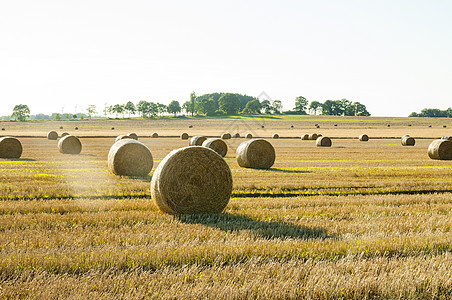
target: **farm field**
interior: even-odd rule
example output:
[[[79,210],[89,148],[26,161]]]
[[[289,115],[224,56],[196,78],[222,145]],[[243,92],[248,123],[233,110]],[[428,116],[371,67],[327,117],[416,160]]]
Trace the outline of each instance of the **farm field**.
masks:
[[[450,299],[452,295],[452,161],[436,161],[428,158],[427,147],[433,139],[452,134],[452,121],[443,119],[301,117],[290,116],[282,119],[178,120],[112,120],[23,123],[0,122],[4,135],[19,136],[24,149],[21,160],[0,159],[0,298],[194,298],[421,298]],[[188,141],[177,138],[182,132],[215,136],[227,131],[266,137],[276,149],[276,162],[270,170],[240,169],[235,159],[235,150],[244,138],[226,140],[229,150],[225,158],[231,169],[234,182],[232,198],[222,215],[168,215],[159,211],[150,196],[150,176],[137,178],[113,176],[107,168],[107,155],[116,135],[136,132],[153,153],[154,169],[171,150],[189,145]],[[65,155],[58,152],[57,142],[43,138],[49,129],[81,136],[83,148],[81,155]],[[332,137],[333,144],[330,148],[315,147],[315,141],[301,141],[299,135],[314,132]],[[399,138],[406,133],[417,138],[415,147],[401,147]],[[363,132],[371,136],[368,142],[359,142],[357,136]],[[281,139],[269,139],[273,133],[279,133]],[[149,138],[156,131],[161,137]]]

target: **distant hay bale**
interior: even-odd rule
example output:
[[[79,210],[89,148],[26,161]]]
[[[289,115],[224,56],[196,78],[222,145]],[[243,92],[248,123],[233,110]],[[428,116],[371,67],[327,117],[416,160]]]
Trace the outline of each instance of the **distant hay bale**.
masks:
[[[411,127],[413,125],[409,124],[408,123],[408,127]]]
[[[276,155],[274,147],[267,141],[263,139],[254,139],[243,142],[239,145],[236,152],[236,156],[239,166],[247,168],[263,169],[267,169],[271,168],[274,163]]]
[[[112,126],[111,130],[115,130],[114,126],[113,128]]]
[[[301,136],[301,139],[304,140],[309,140],[310,138],[309,134],[305,134]]]
[[[71,135],[69,133],[65,132],[64,131],[61,135],[61,137],[66,137],[64,136]]]
[[[452,140],[446,140],[440,139],[442,140],[435,140],[429,145],[428,150],[428,154],[431,159],[444,160],[452,160]]]
[[[202,146],[203,142],[208,139],[206,138],[208,137],[202,136],[194,136],[190,139],[189,144],[189,146]]]
[[[63,126],[60,126],[59,129],[63,129]]]
[[[135,176],[142,177],[146,176],[151,172],[153,165],[153,157],[149,148],[139,141],[130,138],[128,139],[124,139],[117,142],[111,147],[108,156],[108,166],[111,172],[117,175],[128,176]]]
[[[240,138],[240,134],[239,133],[235,133],[233,136],[233,138]]]
[[[120,135],[116,137],[115,142],[117,142],[124,139],[131,139],[133,138],[127,135]]]
[[[5,131],[7,129],[3,128],[2,127],[2,131]]]
[[[407,134],[405,136],[404,134],[401,138],[401,139],[406,138],[411,136]]]
[[[320,125],[317,125],[316,128],[320,128]]]
[[[414,146],[415,144],[415,140],[414,138],[407,135],[402,137],[401,142],[402,146]]]
[[[12,137],[4,137],[0,138],[0,158],[20,158],[23,150],[21,142],[16,138]]]
[[[206,139],[201,146],[209,148],[213,150],[221,156],[224,157],[226,156],[228,149],[227,145],[222,139],[216,138],[209,138],[211,139]]]
[[[311,133],[313,134],[309,134],[309,140],[317,140],[318,136],[316,133]]]
[[[317,137],[317,138],[322,137],[322,134],[318,134]]]
[[[362,141],[368,141],[369,139],[368,135],[367,134],[363,134],[359,136],[359,140]]]
[[[275,139],[279,139],[279,134],[276,133],[272,135],[272,138]]]
[[[187,140],[189,137],[190,136],[186,133],[182,133],[180,137],[181,137],[182,140]]]
[[[77,137],[70,135],[64,136],[66,137],[61,138],[58,144],[59,151],[64,154],[78,154],[80,153],[82,149],[82,145],[80,141]]]
[[[390,127],[392,125],[388,124],[387,127]]]
[[[337,127],[338,125],[339,124],[334,124],[334,127]]]
[[[443,128],[447,128],[447,125],[443,125]]]
[[[174,150],[163,159],[153,174],[151,184],[151,195],[157,206],[164,212],[172,214],[221,213],[227,205],[231,197],[233,181],[231,171],[227,163],[218,155],[210,149],[203,147],[198,147],[190,146],[183,148]]]
[[[441,140],[447,140],[451,141],[452,139],[452,137],[450,136],[445,136],[441,137]]]
[[[265,126],[263,125],[261,125],[261,128],[265,128]]]
[[[291,128],[294,128],[294,125],[291,125]]]
[[[138,137],[136,133],[130,132],[132,133],[128,133],[127,136],[128,136],[135,140],[138,140]]]
[[[193,128],[193,125],[189,125],[188,128]]]
[[[80,128],[76,127],[75,126],[75,130],[78,130]]]
[[[331,147],[332,143],[331,139],[327,137],[321,136],[322,137],[318,137],[316,141],[316,145],[319,147]]]
[[[431,125],[427,126],[430,128],[433,126]]]
[[[253,136],[251,133],[247,133],[245,137],[245,138],[249,139],[254,137]]]
[[[57,140],[58,138],[58,133],[55,131],[49,131],[47,134],[47,138],[50,140]]]
[[[231,134],[227,133],[224,133],[221,135],[221,139],[227,140],[225,139],[231,139]]]
[[[152,138],[158,138],[159,136],[157,132],[153,132],[151,135]]]

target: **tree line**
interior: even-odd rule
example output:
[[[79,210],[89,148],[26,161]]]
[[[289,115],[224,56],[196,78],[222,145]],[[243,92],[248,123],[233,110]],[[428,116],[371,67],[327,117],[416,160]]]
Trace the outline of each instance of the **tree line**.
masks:
[[[449,108],[445,110],[436,109],[428,108],[424,108],[426,109],[422,109],[420,113],[413,112],[408,116],[411,117],[435,117],[452,118],[452,108]]]

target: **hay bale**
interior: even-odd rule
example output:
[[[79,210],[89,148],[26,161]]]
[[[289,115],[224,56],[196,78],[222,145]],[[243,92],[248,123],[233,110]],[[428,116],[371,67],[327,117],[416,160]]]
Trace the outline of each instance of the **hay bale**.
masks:
[[[447,140],[451,141],[452,139],[452,137],[450,136],[445,136],[441,137],[441,140]]]
[[[272,135],[272,138],[275,139],[279,139],[279,134],[276,133]]]
[[[404,135],[400,138],[402,139],[410,137],[410,135],[406,134],[407,135]]]
[[[313,134],[309,134],[309,140],[317,140],[318,136],[316,133],[311,133]]]
[[[368,141],[369,139],[368,135],[367,134],[363,134],[359,136],[359,141]]]
[[[253,136],[251,133],[247,133],[245,137],[245,138],[249,139],[254,137]]]
[[[58,133],[55,131],[49,131],[47,135],[47,138],[50,140],[57,140],[58,138]]]
[[[114,126],[113,128],[112,126],[111,130],[115,130]]]
[[[12,137],[3,137],[1,138],[0,139],[0,158],[20,158],[21,155],[23,150],[21,142],[16,138]]]
[[[447,128],[447,126],[445,125],[443,125],[443,128]]]
[[[239,145],[236,152],[236,156],[239,166],[248,168],[263,169],[269,169],[274,163],[276,155],[274,147],[267,141],[263,139],[253,139],[244,142]]]
[[[334,127],[337,127],[338,125],[339,124],[334,124]]]
[[[320,125],[317,125],[316,128],[320,128]]]
[[[2,127],[2,131],[5,131],[7,129],[3,128]]]
[[[78,130],[80,128],[76,127],[75,126],[75,130]]]
[[[133,138],[127,135],[120,135],[116,137],[115,142],[117,142],[124,139],[131,139]]]
[[[261,125],[261,128],[265,128],[265,126],[263,125]]]
[[[174,150],[163,159],[153,174],[151,184],[151,195],[157,206],[164,212],[171,214],[221,213],[227,205],[231,196],[233,181],[231,171],[227,163],[218,155],[210,149],[203,147],[196,147],[190,146],[183,148]]]
[[[181,137],[182,140],[187,140],[189,137],[190,136],[186,133],[182,133],[180,137]]]
[[[414,138],[407,135],[402,137],[401,142],[402,146],[414,146],[415,144],[415,140]]]
[[[157,132],[153,132],[151,135],[152,138],[158,138],[158,136],[159,136]]]
[[[240,138],[240,134],[239,133],[235,133],[233,136],[233,138]]]
[[[128,133],[127,136],[128,136],[135,140],[138,140],[138,137],[136,133],[130,132],[132,133]]]
[[[442,140],[435,140],[429,145],[428,150],[428,154],[431,159],[446,160],[452,160],[452,140],[446,140],[440,139]]]
[[[64,136],[66,137],[61,138],[58,144],[58,147],[60,152],[66,154],[78,154],[80,153],[82,149],[82,145],[80,141],[77,137],[70,135]]]
[[[331,147],[332,143],[331,139],[327,137],[321,136],[316,139],[316,145],[319,147]]]
[[[60,126],[59,129],[63,129],[63,126]]]
[[[111,147],[108,156],[108,166],[111,172],[117,175],[130,176],[137,176],[141,177],[146,176],[151,172],[153,165],[153,157],[149,148],[142,143],[130,138],[128,139],[124,139],[117,142]]]
[[[194,136],[190,139],[189,144],[189,146],[202,146],[203,142],[208,139],[206,138],[208,137],[202,136]]]
[[[193,128],[193,125],[189,125],[188,128]]]
[[[309,134],[305,134],[301,136],[301,139],[304,140],[309,140],[310,138]]]
[[[291,125],[291,128],[294,128],[294,125]]]
[[[227,145],[222,139],[216,138],[209,138],[211,139],[206,139],[201,146],[209,148],[213,150],[221,156],[224,157],[227,153],[228,149]]]
[[[224,133],[221,135],[221,139],[227,140],[225,139],[231,139],[231,134],[227,133]]]
[[[64,131],[61,135],[61,137],[66,137],[64,136],[71,135],[69,133],[65,132]]]
[[[427,126],[430,128],[433,126],[431,125]]]
[[[392,125],[388,124],[387,127],[390,127]]]

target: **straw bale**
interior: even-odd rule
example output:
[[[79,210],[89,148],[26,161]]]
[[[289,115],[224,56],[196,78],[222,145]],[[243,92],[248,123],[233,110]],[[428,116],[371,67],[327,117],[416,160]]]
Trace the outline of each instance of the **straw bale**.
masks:
[[[431,159],[446,160],[452,160],[452,140],[446,140],[440,139],[442,140],[435,140],[429,145],[428,150],[428,154]]]
[[[221,139],[231,139],[231,134],[227,133],[223,133],[221,136]]]
[[[316,140],[318,138],[318,134],[314,133],[310,134],[309,135],[309,140]]]
[[[233,136],[233,138],[240,138],[240,134],[239,133],[235,133]]]
[[[142,177],[146,176],[151,172],[153,165],[153,157],[149,148],[139,141],[132,139],[124,139],[115,143],[110,149],[108,156],[108,166],[111,172],[117,175],[130,176],[137,176]]]
[[[50,140],[57,140],[58,138],[58,133],[55,131],[49,131],[47,134],[47,138]]]
[[[201,146],[209,148],[213,150],[221,156],[223,157],[226,156],[228,149],[227,145],[222,139],[216,138],[209,138],[211,139],[206,139]]]
[[[269,169],[274,163],[276,155],[274,147],[267,141],[263,139],[251,139],[240,144],[237,149],[236,156],[238,164],[242,167],[260,169]]]
[[[221,213],[227,205],[231,196],[233,181],[230,169],[227,163],[217,154],[211,148],[190,146],[183,148],[174,150],[163,159],[153,174],[151,184],[151,195],[157,206],[164,212],[172,214]]]
[[[206,138],[208,137],[202,136],[194,136],[190,139],[189,144],[189,146],[202,146],[203,142],[208,139]]]
[[[186,133],[182,133],[180,137],[181,137],[182,140],[187,140],[189,137],[190,136]]]
[[[368,135],[367,134],[363,134],[359,136],[359,140],[362,141],[368,141],[369,139]]]
[[[66,137],[64,136],[71,135],[69,133],[65,132],[64,131],[61,135],[61,137]]]
[[[253,135],[251,133],[247,133],[245,137],[248,139],[253,138]]]
[[[301,139],[304,140],[309,140],[310,138],[309,134],[305,134],[301,136]]]
[[[78,154],[80,153],[82,149],[82,145],[80,141],[77,137],[70,135],[68,135],[62,138],[61,138],[58,144],[59,151],[62,153],[67,154]]]
[[[415,139],[412,137],[408,136],[404,136],[403,138],[402,136],[401,142],[402,146],[414,146],[415,144]]]
[[[116,137],[115,142],[117,142],[124,139],[131,139],[133,138],[127,135],[120,135]]]
[[[7,136],[8,137],[4,137],[0,138],[0,158],[20,158],[21,155],[23,150],[21,142],[16,138]]]
[[[272,138],[275,139],[279,139],[279,134],[276,133],[272,135]]]
[[[151,135],[152,138],[158,138],[159,136],[157,132],[153,132]]]
[[[441,137],[441,140],[452,140],[452,137],[450,136],[445,136]]]
[[[327,137],[323,136],[319,137],[318,137],[316,141],[316,145],[319,147],[331,147],[332,143],[331,139]]]
[[[130,132],[132,133],[128,133],[127,136],[128,136],[135,140],[138,140],[138,137],[136,133]]]

